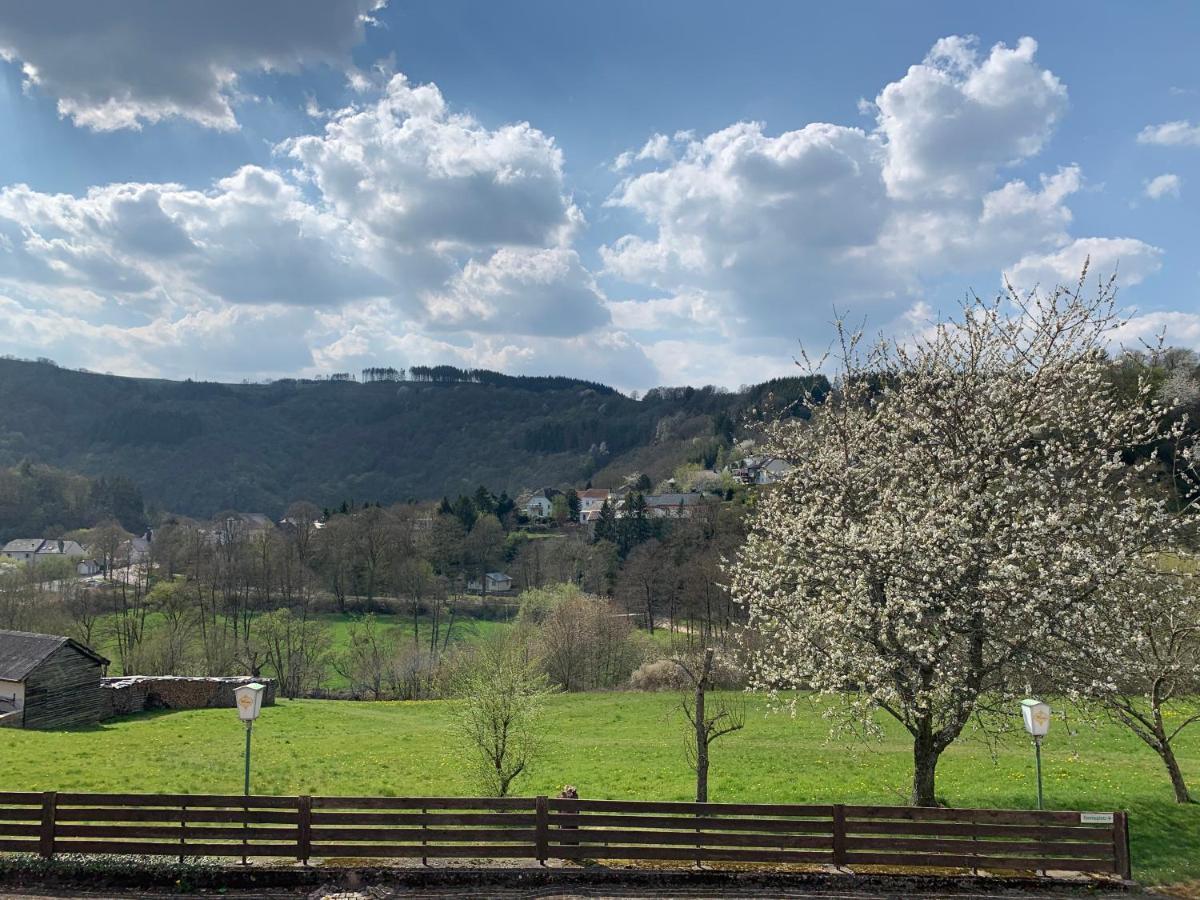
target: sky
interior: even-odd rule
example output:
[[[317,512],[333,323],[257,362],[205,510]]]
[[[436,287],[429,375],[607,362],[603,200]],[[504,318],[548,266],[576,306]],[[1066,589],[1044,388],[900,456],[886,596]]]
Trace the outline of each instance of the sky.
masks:
[[[901,338],[954,311],[964,295],[1075,282],[1086,259],[1094,275],[1117,274],[1126,321],[1114,338],[1125,347],[1156,339],[1200,350],[1200,5],[1179,3],[712,3],[705,0],[514,2],[375,0],[49,0],[0,5],[0,353],[115,374],[240,381],[355,372],[366,366],[445,364],[596,379],[626,390],[678,384],[739,386],[794,372],[799,349],[824,350],[837,317]]]

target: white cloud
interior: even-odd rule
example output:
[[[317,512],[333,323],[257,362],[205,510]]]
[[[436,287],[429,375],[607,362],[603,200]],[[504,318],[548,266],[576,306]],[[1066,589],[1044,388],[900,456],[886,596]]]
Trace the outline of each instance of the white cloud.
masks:
[[[658,230],[653,240],[630,234],[601,250],[607,272],[628,281],[647,283],[660,290],[689,294],[736,295],[753,328],[776,328],[794,319],[777,305],[806,281],[810,289],[872,294],[882,289],[878,264],[865,253],[878,242],[889,205],[880,172],[879,142],[859,129],[817,123],[776,137],[767,136],[759,123],[740,123],[703,138],[680,141],[678,162],[625,180],[608,203],[635,211]]]
[[[653,289],[654,300],[610,303],[616,323],[660,342],[667,328],[693,335],[713,329],[712,309],[742,337],[823,334],[835,310],[903,331],[912,327],[900,313],[927,298],[926,284],[958,275],[1006,271],[1018,283],[1074,281],[1089,254],[1094,272],[1109,272],[1119,264],[1122,285],[1135,285],[1160,268],[1162,251],[1134,238],[1076,237],[1069,200],[1086,185],[1082,169],[1070,164],[1033,180],[1004,178],[1006,168],[1042,152],[1068,107],[1066,86],[1036,59],[1037,42],[1022,37],[1012,49],[1000,43],[981,53],[974,38],[948,37],[938,41],[923,61],[883,88],[867,108],[877,118],[875,131],[817,122],[772,137],[761,123],[737,123],[705,137],[656,135],[631,160],[654,164],[624,178],[607,203],[635,212],[646,226],[600,248],[606,275]]]
[[[1170,197],[1179,198],[1183,180],[1176,174],[1166,173],[1146,181],[1144,188],[1145,197],[1155,200]]]
[[[169,184],[117,184],[91,189],[83,196],[38,194],[22,184],[0,190],[0,235],[5,235],[7,251],[0,248],[0,282],[85,288],[125,304],[163,303],[168,297],[181,306],[220,302],[269,304],[328,305],[383,289],[382,280],[354,258],[357,252],[352,233],[340,221],[303,201],[298,189],[277,173],[248,165],[204,192]]]
[[[424,301],[431,328],[551,336],[570,336],[590,331],[609,322],[610,317],[591,275],[582,266],[575,251],[562,248],[541,249],[502,248],[484,262],[470,261],[444,292],[428,295]]]
[[[362,223],[382,242],[402,250],[443,245],[451,249],[475,249],[508,245],[541,246],[562,244],[581,222],[581,214],[564,191],[561,152],[552,139],[525,122],[488,130],[469,116],[451,113],[435,84],[413,86],[403,75],[395,75],[376,102],[335,112],[322,133],[284,141],[279,150],[298,163],[298,173],[318,186],[324,199],[340,216]]]
[[[997,43],[983,60],[979,59],[974,38],[953,36],[938,40],[922,64],[911,67],[903,78],[886,86],[876,99],[879,130],[886,139],[888,151],[883,174],[893,197],[970,197],[990,184],[999,168],[1039,153],[1067,106],[1067,90],[1058,78],[1035,62],[1037,42],[1024,36],[1013,49]]]
[[[971,38],[949,37],[875,97],[873,129],[818,122],[775,133],[759,122],[737,122],[708,134],[655,134],[617,159],[622,178],[606,202],[635,221],[629,232],[599,248],[604,280],[597,284],[578,245],[586,224],[566,181],[563,153],[552,136],[523,121],[492,127],[452,108],[435,84],[414,84],[384,63],[369,75],[350,69],[355,102],[340,111],[309,104],[315,133],[280,142],[272,166],[246,166],[207,186],[131,183],[97,186],[79,195],[47,194],[19,184],[0,189],[0,311],[12,325],[0,345],[28,355],[30,348],[95,368],[174,375],[232,369],[265,374],[359,369],[362,365],[450,362],[519,372],[574,374],[639,389],[655,383],[748,383],[790,371],[795,339],[820,343],[835,309],[903,334],[917,333],[932,313],[930,285],[1003,270],[1019,285],[1073,281],[1089,255],[1094,273],[1120,268],[1122,285],[1135,285],[1159,269],[1163,252],[1133,237],[1078,236],[1069,203],[1087,183],[1078,165],[1046,166],[1042,175],[1010,172],[1043,151],[1067,107],[1067,89],[1037,59],[1033,40],[981,50]],[[165,113],[229,126],[231,81],[216,80],[196,104]],[[93,127],[135,124],[158,116],[143,95],[127,94],[130,106]],[[228,72],[295,67],[326,56],[305,53],[287,63],[225,65]],[[0,11],[0,47],[10,40],[12,12]],[[357,39],[330,34],[328,46]],[[85,125],[103,104],[76,118]]]
[[[208,127],[228,130],[237,127],[233,104],[239,72],[293,72],[313,64],[346,65],[352,48],[363,40],[364,24],[384,0],[213,0],[167,3],[156,0],[49,0],[45,2],[0,4],[0,58],[21,66],[27,90],[55,97],[60,115],[71,118],[75,124],[100,131],[132,128],[171,117],[182,117]]]
[[[1119,284],[1125,287],[1134,286],[1161,268],[1162,250],[1134,238],[1085,238],[1076,240],[1052,253],[1030,254],[1018,261],[1005,275],[1017,290],[1029,290],[1035,287],[1049,288],[1059,284],[1071,284],[1076,283],[1086,261],[1092,274],[1106,277],[1115,271],[1119,276]]]
[[[291,375],[312,365],[312,356],[304,341],[307,316],[304,310],[280,306],[199,308],[175,318],[161,317],[142,325],[128,326],[101,322],[52,307],[30,306],[0,292],[0,318],[6,326],[0,330],[0,354],[42,355],[76,366],[128,375],[213,378],[236,381],[250,374],[254,377]]]
[[[1200,146],[1200,125],[1194,125],[1187,121],[1179,120],[1152,126],[1146,126],[1138,135],[1137,139],[1139,143],[1167,146]]]
[[[453,361],[474,365],[500,360],[513,369],[588,375],[595,369],[653,382],[653,368],[631,339],[599,331],[612,323],[606,300],[570,243],[583,219],[564,187],[561,152],[552,139],[523,122],[491,129],[450,110],[436,85],[412,85],[400,74],[347,109],[327,112],[323,132],[283,142],[277,158],[293,170],[246,166],[202,190],[171,184],[112,183],[78,195],[41,193],[21,184],[0,189],[0,289],[13,312],[11,333],[29,348],[96,368],[190,376],[199,349],[211,355],[210,375],[243,358],[247,370],[270,374],[369,364],[373,353],[397,363]],[[109,364],[97,366],[88,349],[64,350],[56,334],[93,329],[113,351]]]
[[[615,326],[626,331],[645,332],[684,332],[693,333],[707,331],[732,337],[744,322],[736,316],[736,311],[724,308],[720,302],[701,292],[693,294],[682,293],[673,296],[642,301],[610,301],[609,306]]]
[[[1116,330],[1113,343],[1131,349],[1137,349],[1146,344],[1155,346],[1159,337],[1163,337],[1167,346],[1200,350],[1200,313],[1173,311],[1156,311],[1134,314]]]

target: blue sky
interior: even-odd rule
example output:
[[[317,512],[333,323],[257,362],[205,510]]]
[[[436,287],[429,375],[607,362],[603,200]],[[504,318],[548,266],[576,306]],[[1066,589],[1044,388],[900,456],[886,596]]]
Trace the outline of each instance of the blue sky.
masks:
[[[951,309],[966,290],[993,293],[1005,273],[1023,288],[1070,278],[1088,255],[1099,272],[1118,268],[1130,320],[1116,338],[1130,345],[1164,331],[1170,343],[1200,348],[1200,263],[1195,256],[1200,190],[1200,9],[1191,3],[927,4],[480,3],[352,0],[175,3],[65,0],[0,8],[0,351],[113,373],[230,379],[351,371],[373,364],[449,363],[597,378],[628,389],[687,382],[735,386],[788,372],[798,343],[823,347],[834,309],[898,336]]]

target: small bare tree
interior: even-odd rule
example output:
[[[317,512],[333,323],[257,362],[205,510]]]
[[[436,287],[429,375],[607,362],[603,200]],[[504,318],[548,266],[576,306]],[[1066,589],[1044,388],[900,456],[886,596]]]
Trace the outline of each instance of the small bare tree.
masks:
[[[521,642],[510,638],[498,638],[479,644],[475,665],[467,667],[459,676],[456,692],[461,701],[457,707],[457,729],[474,763],[473,769],[477,784],[491,796],[505,797],[512,782],[526,770],[537,755],[540,747],[538,730],[548,689],[546,680]]]
[[[672,661],[687,675],[693,686],[692,692],[683,696],[680,704],[694,736],[694,744],[690,739],[687,748],[689,762],[696,773],[696,803],[708,802],[708,777],[710,762],[710,745],[719,738],[745,727],[745,700],[732,701],[725,697],[715,698],[710,705],[707,693],[710,688],[713,669],[714,650],[708,647],[698,665],[678,657]]]

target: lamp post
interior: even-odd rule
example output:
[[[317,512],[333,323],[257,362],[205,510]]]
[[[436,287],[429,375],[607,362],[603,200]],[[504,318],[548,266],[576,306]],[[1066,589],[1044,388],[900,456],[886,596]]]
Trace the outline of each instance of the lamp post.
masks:
[[[243,823],[243,831],[248,830],[249,818],[251,738],[253,722],[260,715],[264,686],[255,681],[235,688],[234,693],[239,717],[244,723],[246,727],[244,783],[244,794],[246,798],[245,817]],[[242,860],[243,865],[247,864],[247,856],[243,855]],[[244,854],[246,842],[244,838]]]
[[[1026,699],[1021,702],[1023,723],[1026,730],[1033,738],[1035,749],[1035,759],[1037,783],[1037,807],[1040,811],[1044,808],[1040,749],[1042,740],[1048,732],[1051,719],[1051,709],[1049,705],[1036,699]]]
[[[246,729],[245,760],[245,775],[244,792],[247,797],[250,793],[250,768],[251,738],[253,723],[260,713],[264,688],[262,684],[252,682],[238,687],[234,691],[239,717],[245,723]]]

